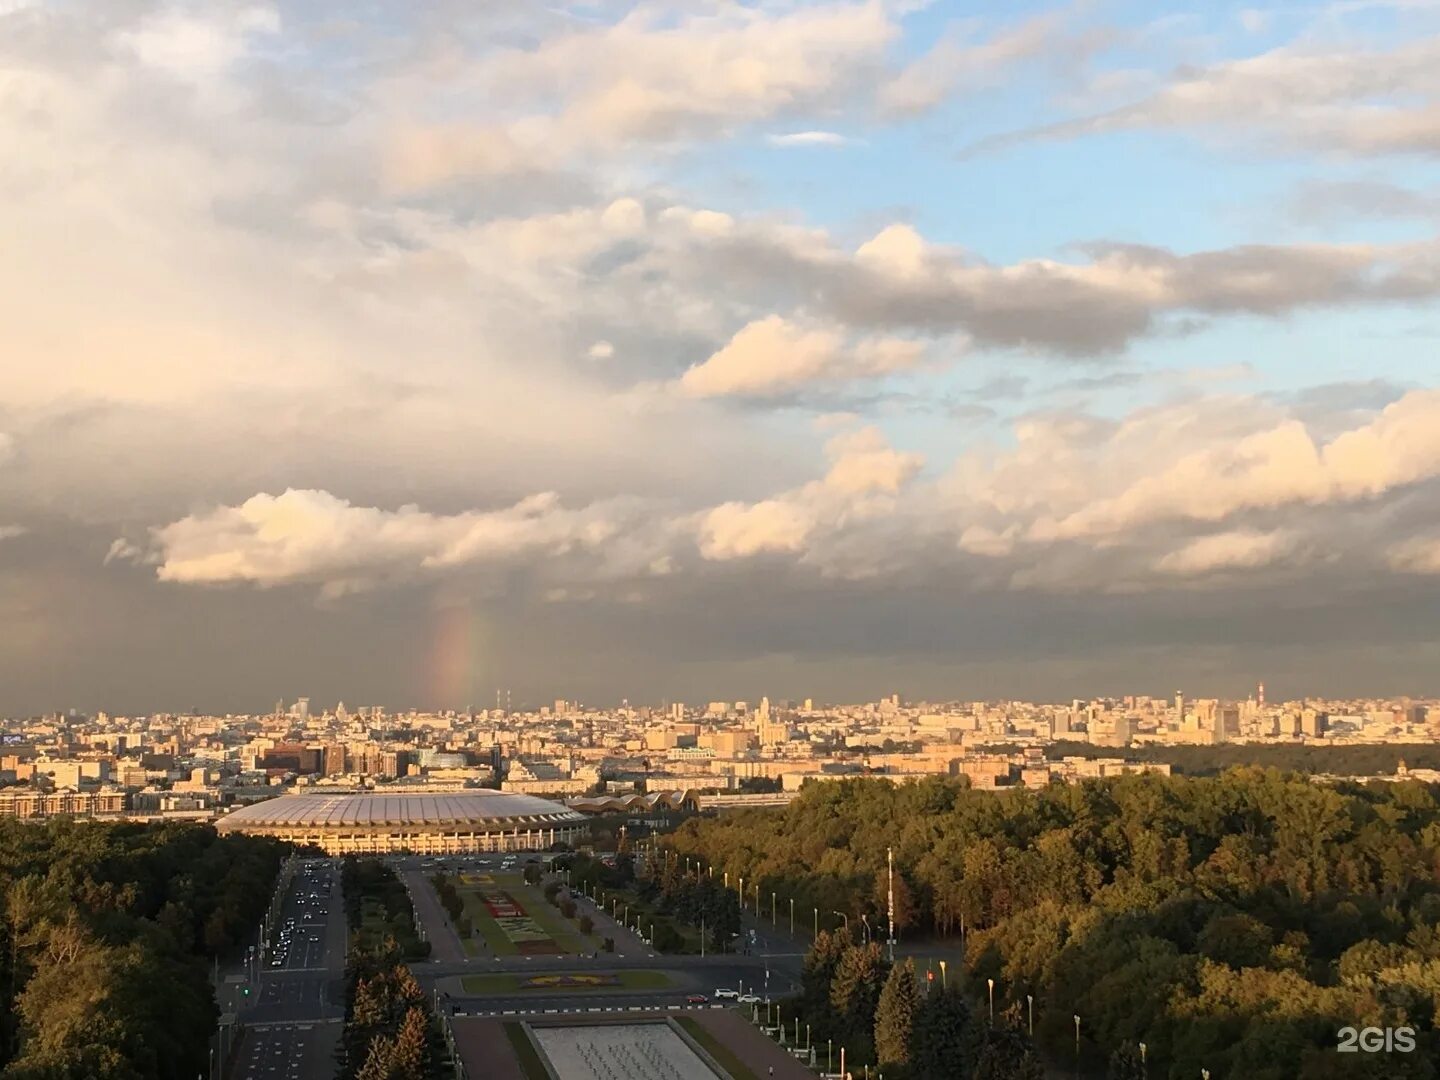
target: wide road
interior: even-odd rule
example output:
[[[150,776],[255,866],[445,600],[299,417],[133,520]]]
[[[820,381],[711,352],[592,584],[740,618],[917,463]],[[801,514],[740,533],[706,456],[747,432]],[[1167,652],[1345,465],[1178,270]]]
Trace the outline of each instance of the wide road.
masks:
[[[331,1080],[335,1071],[334,1051],[343,1029],[346,926],[338,871],[329,860],[305,860],[300,863],[283,900],[280,916],[261,957],[258,984],[248,999],[241,998],[240,1021],[246,1030],[229,1076],[236,1080]]]

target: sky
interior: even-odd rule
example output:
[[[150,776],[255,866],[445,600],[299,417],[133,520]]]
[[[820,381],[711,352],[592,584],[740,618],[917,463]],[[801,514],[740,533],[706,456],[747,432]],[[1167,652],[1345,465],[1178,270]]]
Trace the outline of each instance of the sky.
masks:
[[[1419,0],[1273,4],[812,2],[282,4],[0,0],[0,711],[262,711],[280,699],[429,708],[487,707],[504,688],[513,702],[906,698],[1051,700],[1133,693],[1239,696],[1440,695],[1440,4]]]

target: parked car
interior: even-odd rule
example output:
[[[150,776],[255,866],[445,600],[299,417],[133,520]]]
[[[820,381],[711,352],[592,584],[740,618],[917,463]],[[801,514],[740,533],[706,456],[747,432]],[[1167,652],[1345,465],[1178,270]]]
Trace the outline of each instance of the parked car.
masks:
[[[686,1004],[707,1004],[709,999],[704,994],[691,994],[686,997]]]
[[[753,994],[742,994],[736,999],[739,1004],[757,1004],[762,1000],[757,996]]]
[[[738,991],[733,989],[717,988],[714,992],[715,999],[735,999],[739,997]]]

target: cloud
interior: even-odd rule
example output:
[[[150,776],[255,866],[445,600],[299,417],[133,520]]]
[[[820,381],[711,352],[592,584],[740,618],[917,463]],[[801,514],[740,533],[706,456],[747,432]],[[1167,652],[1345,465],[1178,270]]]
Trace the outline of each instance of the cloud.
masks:
[[[704,282],[728,281],[733,301],[772,305],[783,298],[853,329],[967,334],[979,345],[1027,348],[1071,355],[1108,354],[1192,314],[1281,316],[1309,307],[1412,302],[1440,295],[1440,246],[1430,241],[1388,245],[1349,244],[1246,245],[1181,254],[1150,245],[1097,242],[1078,247],[1081,260],[1031,259],[994,266],[971,253],[931,243],[909,225],[889,225],[852,252],[843,250],[827,234],[759,221],[734,221],[725,232],[701,236],[693,230],[666,231],[635,268],[651,272],[663,264],[675,283],[699,290]]]
[[[594,343],[589,347],[586,354],[589,359],[596,360],[609,360],[615,355],[615,349],[612,343],[602,340]]]
[[[1440,192],[1420,191],[1379,180],[1359,180],[1327,181],[1316,180],[1304,183],[1284,201],[1287,211],[1295,220],[1304,224],[1332,225],[1338,222],[1352,222],[1357,219],[1410,219],[1417,220],[1440,219]]]
[[[900,29],[883,3],[823,4],[789,11],[728,5],[684,14],[641,5],[609,24],[572,22],[529,47],[494,48],[473,62],[432,65],[409,75],[456,105],[480,100],[508,118],[481,124],[451,123],[420,129],[396,125],[387,171],[397,186],[423,188],[480,175],[553,165],[561,157],[609,157],[637,144],[669,144],[722,137],[747,126],[787,116],[826,110],[862,95]]]
[[[1424,35],[1387,49],[1285,45],[1255,56],[1180,68],[1157,92],[1118,108],[987,138],[970,149],[972,153],[1032,140],[1073,138],[1089,134],[1142,129],[1207,129],[1243,132],[1274,146],[1301,147],[1322,153],[1367,156],[1403,153],[1431,156],[1440,151],[1440,38]]]
[[[297,583],[360,584],[379,578],[503,562],[520,557],[557,557],[596,549],[614,539],[619,523],[605,507],[567,510],[552,493],[534,495],[503,509],[437,516],[408,505],[393,511],[356,506],[327,492],[291,489],[277,496],[259,494],[234,507],[222,507],[151,530],[159,561],[157,576],[163,582],[217,585],[244,583],[269,586]]]
[[[1261,532],[1250,530],[1237,530],[1199,537],[1155,561],[1155,569],[1164,574],[1186,577],[1194,577],[1218,572],[1254,569],[1267,566],[1288,555],[1293,547],[1293,540],[1285,531]]]
[[[1440,540],[1433,537],[1418,537],[1392,546],[1387,553],[1387,559],[1392,569],[1404,574],[1427,575],[1440,575]]]
[[[818,146],[835,147],[849,145],[852,141],[841,134],[829,131],[811,130],[780,134],[767,135],[766,140],[770,145],[783,148]]]
[[[834,435],[825,446],[831,466],[822,479],[756,503],[729,502],[697,515],[693,520],[700,554],[709,561],[730,561],[764,554],[789,553],[827,576],[870,576],[887,560],[884,538],[890,525],[896,522],[897,498],[919,473],[925,461],[920,454],[895,451],[877,428],[867,427]]]
[[[817,522],[807,507],[799,503],[777,499],[770,499],[751,504],[732,502],[717,506],[704,515],[699,528],[699,550],[705,558],[715,560],[735,559],[776,552],[793,553],[803,549]]]
[[[1072,35],[1065,14],[1049,13],[1000,30],[986,41],[974,42],[973,25],[951,29],[932,47],[893,76],[879,88],[878,103],[883,112],[897,116],[912,116],[932,110],[957,92],[992,85],[1024,63],[1038,60],[1078,62],[1102,43],[1103,37]]]
[[[25,535],[28,530],[25,527],[17,525],[0,525],[0,541],[3,541]]]
[[[747,324],[721,349],[684,373],[679,382],[679,391],[690,396],[709,397],[740,395],[762,397],[785,393],[820,383],[882,376],[916,368],[925,353],[919,342],[877,336],[849,344],[841,333],[827,328],[796,324],[774,315]]]
[[[1187,450],[1183,439],[1176,448],[1150,457],[1146,470],[1112,495],[1092,490],[1084,505],[1068,513],[1037,518],[1029,533],[1038,540],[1115,535],[1131,528],[1165,520],[1222,521],[1241,511],[1362,500],[1440,476],[1440,391],[1414,391],[1390,405],[1369,423],[1344,432],[1325,445],[1318,444],[1301,422],[1286,417],[1236,437],[1218,438],[1206,446]],[[1110,447],[1128,452],[1153,437],[1154,414],[1119,430]]]

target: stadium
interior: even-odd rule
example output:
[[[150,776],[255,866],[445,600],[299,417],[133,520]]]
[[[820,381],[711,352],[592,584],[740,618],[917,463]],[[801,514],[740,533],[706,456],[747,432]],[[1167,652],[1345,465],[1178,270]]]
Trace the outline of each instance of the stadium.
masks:
[[[543,850],[558,842],[574,844],[586,828],[583,815],[557,803],[535,797],[486,789],[432,794],[312,793],[280,796],[236,810],[215,823],[219,833],[238,832],[316,846],[331,855],[401,853],[437,855],[495,851]]]

